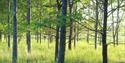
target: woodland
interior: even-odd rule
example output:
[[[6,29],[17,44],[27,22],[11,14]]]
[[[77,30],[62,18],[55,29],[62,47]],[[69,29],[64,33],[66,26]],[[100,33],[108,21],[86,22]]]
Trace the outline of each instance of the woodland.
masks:
[[[0,0],[0,63],[125,63],[125,0]]]

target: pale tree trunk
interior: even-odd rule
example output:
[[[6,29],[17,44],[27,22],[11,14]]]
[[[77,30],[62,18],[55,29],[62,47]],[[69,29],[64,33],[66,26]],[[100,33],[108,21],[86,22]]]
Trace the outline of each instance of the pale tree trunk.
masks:
[[[114,25],[115,21],[114,23],[114,18],[113,14],[114,15],[112,10],[112,34],[113,38],[112,36],[114,45],[115,47],[115,36]],[[112,2],[112,0],[111,1],[111,9],[113,9]]]
[[[118,39],[119,35],[119,11],[120,5],[119,4],[119,0],[117,0],[118,9],[117,10],[117,22],[116,35],[116,43],[118,46],[118,42],[119,38]]]

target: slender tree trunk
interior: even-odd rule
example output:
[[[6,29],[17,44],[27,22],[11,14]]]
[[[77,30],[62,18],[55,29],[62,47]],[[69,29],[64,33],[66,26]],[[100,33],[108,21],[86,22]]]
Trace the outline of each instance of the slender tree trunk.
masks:
[[[87,37],[86,40],[88,44],[89,42],[89,28],[87,31]]]
[[[29,54],[31,51],[31,41],[30,28],[30,10],[31,12],[30,8],[31,0],[27,0],[28,11],[27,14],[27,21],[28,25],[27,30],[28,28],[27,33],[27,48]]]
[[[103,35],[99,34],[99,43],[101,46],[102,42],[102,36]]]
[[[104,14],[103,27],[102,40],[102,49],[103,47],[102,51],[103,61],[103,63],[108,63],[107,50],[106,35],[107,35],[106,30],[107,32],[107,10],[108,4],[108,0],[104,0]]]
[[[63,21],[64,25],[63,23],[60,28],[61,28],[60,33],[60,45],[59,50],[58,59],[57,63],[64,63],[65,55],[65,51],[66,37],[66,18],[64,18]],[[62,16],[66,16],[67,12],[67,0],[62,0]]]
[[[57,22],[56,29],[56,37],[55,50],[55,61],[57,61],[58,54],[59,42],[59,28],[60,28],[58,24],[60,22]],[[57,18],[58,20],[59,16],[61,7],[59,1],[60,0],[56,0],[57,6],[57,12],[58,10]]]
[[[76,46],[76,33],[77,35],[76,30],[76,23],[74,21],[74,49]]]
[[[114,15],[112,10],[112,33],[114,45],[115,47],[115,36],[114,25],[114,18],[113,14]],[[112,2],[112,0],[111,1],[111,9],[113,9]]]
[[[95,30],[95,49],[97,49],[97,43],[98,31],[98,13],[99,15],[98,8],[98,0],[96,0],[96,17]]]
[[[17,20],[16,13],[17,9],[16,11],[17,5],[17,0],[13,0],[13,6],[14,4],[13,13],[14,11],[13,16],[13,21],[14,19],[13,24],[13,48],[12,59],[12,63],[17,63]]]
[[[120,5],[119,4],[119,0],[117,0],[118,9],[117,10],[117,24],[116,37],[116,43],[118,46],[118,42],[119,38],[118,39],[119,35],[119,11]]]
[[[49,49],[50,39],[50,35],[48,31],[48,47]]]
[[[73,23],[71,15],[72,13],[72,6],[73,6],[71,2],[70,1],[70,0],[69,1],[69,7],[70,19],[70,27],[69,40],[68,45],[68,49],[71,50],[72,37],[73,27]]]
[[[41,42],[42,36],[41,29],[40,32],[40,44]]]
[[[41,13],[42,8],[40,7],[43,7],[39,4],[40,11],[39,16],[40,16],[42,16],[42,11]],[[42,35],[41,26],[40,29],[40,42],[41,44]],[[41,17],[40,18],[39,22],[40,21],[41,23]]]
[[[38,28],[37,26],[37,31],[36,36],[37,44],[39,41],[39,35]]]
[[[57,24],[56,29],[56,37],[55,50],[55,62],[57,59],[58,55],[58,51],[59,39],[59,26]]]
[[[0,41],[2,41],[2,31],[0,29]]]
[[[10,0],[6,0],[8,1],[8,48],[10,48]]]
[[[79,40],[79,25],[77,25],[77,43]]]

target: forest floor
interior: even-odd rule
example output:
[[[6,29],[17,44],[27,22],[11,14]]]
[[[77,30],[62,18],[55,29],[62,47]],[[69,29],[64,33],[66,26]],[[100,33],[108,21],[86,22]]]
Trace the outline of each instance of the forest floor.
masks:
[[[82,40],[78,42],[77,41],[76,48],[73,47],[73,43],[72,46],[72,50],[68,50],[68,48],[66,45],[65,61],[65,63],[102,63],[102,52],[101,52],[102,50],[100,45],[98,45],[98,49],[96,50],[94,49],[94,45],[90,44],[87,44],[86,41]],[[36,42],[34,39],[32,42],[32,48],[31,48],[32,50],[30,56],[29,54],[30,63],[55,63],[54,60],[54,56],[55,52],[54,54],[55,49],[54,44],[55,46],[55,42],[53,42],[49,44],[48,44],[47,40],[45,43],[43,40],[41,44]],[[111,45],[108,46],[108,57],[109,63],[125,63],[125,44],[124,44],[114,47],[115,46],[111,44]],[[7,44],[7,42],[0,42],[0,63],[11,63],[12,59],[12,44],[10,49],[8,49]],[[26,42],[24,41],[20,41],[22,42],[18,43],[18,63],[27,63],[28,54],[27,53],[27,49]]]

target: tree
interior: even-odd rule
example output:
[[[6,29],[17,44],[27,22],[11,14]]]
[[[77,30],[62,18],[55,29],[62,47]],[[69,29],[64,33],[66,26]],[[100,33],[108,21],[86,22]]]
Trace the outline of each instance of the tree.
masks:
[[[8,48],[10,48],[10,0],[6,0],[8,1]]]
[[[17,0],[13,0],[13,6],[14,4],[13,13],[14,11],[13,16],[13,50],[12,59],[12,63],[17,63],[17,20],[16,13],[17,9],[16,11],[17,6],[17,2],[16,4]]]
[[[2,39],[2,31],[0,29],[0,42]]]
[[[56,39],[55,48],[55,62],[57,60],[58,54],[58,49],[59,45],[58,47],[59,43],[59,28],[60,28],[58,23],[60,22],[57,20],[56,30],[56,36],[55,41]],[[57,13],[57,19],[59,18],[60,10],[61,9],[60,2],[59,0],[56,0],[57,6],[58,15]]]
[[[112,27],[112,33],[113,39],[112,37],[114,44],[115,47],[115,36],[114,25],[115,21],[114,23],[114,14],[112,10],[112,24],[113,22]],[[113,5],[112,0],[111,1],[111,9],[113,9],[112,3]]]
[[[108,15],[107,10],[108,4],[108,0],[104,0],[104,5],[103,6],[104,12],[103,25],[102,38],[102,49],[103,47],[102,51],[103,61],[103,63],[108,63],[107,50],[107,44],[106,40],[107,30],[107,13]]]
[[[27,0],[27,6],[28,10],[27,15],[27,21],[28,25],[27,30],[28,28],[26,36],[27,38],[27,49],[29,54],[31,51],[31,41],[30,28],[30,10],[31,12],[30,8],[31,0]]]
[[[96,0],[96,17],[95,30],[95,49],[97,49],[97,43],[98,31],[98,13],[99,15],[98,8],[98,3],[99,5],[98,0]]]
[[[116,43],[118,46],[119,34],[119,11],[120,5],[119,0],[117,0],[117,7],[118,5],[117,14],[117,21],[116,34]]]
[[[86,37],[87,37],[86,40],[88,44],[89,42],[89,37],[90,33],[88,28],[87,30]]]
[[[73,1],[71,0],[69,0],[69,8],[70,20],[70,29],[69,38],[68,49],[71,50],[71,46],[72,38],[73,27],[73,23],[72,16],[71,17],[72,13]]]
[[[62,16],[64,17],[63,20],[63,24],[59,27],[61,28],[60,33],[60,45],[59,50],[58,59],[57,63],[64,63],[65,55],[65,51],[66,37],[66,21],[67,7],[67,0],[62,0]]]

